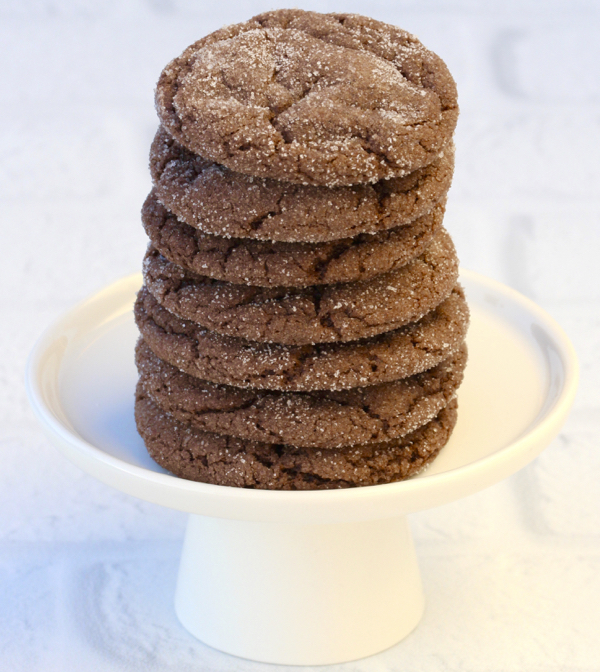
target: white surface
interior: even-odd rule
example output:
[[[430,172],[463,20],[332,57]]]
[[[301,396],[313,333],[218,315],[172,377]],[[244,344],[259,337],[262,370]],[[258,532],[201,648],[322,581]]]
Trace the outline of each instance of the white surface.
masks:
[[[187,0],[86,1],[14,0],[0,4],[2,75],[0,198],[4,249],[1,286],[0,437],[0,669],[10,671],[88,669],[100,672],[237,671],[278,669],[228,657],[198,643],[180,626],[171,607],[186,515],[132,498],[94,480],[60,457],[42,434],[27,403],[23,381],[26,358],[42,330],[68,308],[107,283],[139,269],[146,244],[138,214],[149,187],[147,153],[156,125],[151,92],[162,66],[196,38],[220,26],[283,3],[240,2],[204,3]],[[600,385],[600,164],[600,106],[599,9],[595,0],[476,0],[373,1],[367,4],[351,1],[294,2],[305,8],[361,11],[408,28],[446,60],[459,85],[461,113],[457,134],[457,165],[445,221],[457,245],[462,265],[507,283],[547,309],[572,337],[582,365],[581,385],[572,415],[554,443],[522,472],[478,494],[410,517],[421,565],[428,608],[419,627],[399,645],[370,659],[334,668],[354,672],[417,670],[421,672],[598,671],[600,618]]]
[[[139,273],[119,280],[66,313],[44,332],[31,354],[27,372],[27,392],[36,415],[59,451],[92,476],[135,497],[194,514],[261,522],[314,524],[355,522],[398,516],[450,502],[492,485],[526,465],[545,448],[561,428],[572,405],[578,382],[578,364],[570,341],[551,317],[531,301],[508,287],[472,272],[463,271],[460,277],[470,305],[471,319],[467,340],[469,359],[464,381],[459,390],[459,419],[450,441],[433,465],[415,478],[392,484],[343,490],[288,492],[221,487],[174,478],[150,459],[135,428],[133,405],[137,376],[133,354],[138,335],[131,309],[142,280]]]

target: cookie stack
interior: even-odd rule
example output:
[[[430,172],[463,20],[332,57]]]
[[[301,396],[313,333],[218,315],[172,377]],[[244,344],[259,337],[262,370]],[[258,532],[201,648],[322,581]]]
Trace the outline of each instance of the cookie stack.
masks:
[[[455,85],[444,63],[405,31],[361,16],[277,10],[215,32],[192,45],[163,71],[155,94],[161,125],[151,147],[152,190],[143,207],[142,218],[150,243],[144,262],[144,281],[134,311],[141,334],[135,355],[140,376],[136,399],[136,423],[152,458],[179,477],[222,485],[275,489],[321,489],[380,484],[403,479],[423,469],[446,443],[456,422],[456,394],[466,362],[467,305],[457,280],[458,264],[452,241],[441,224],[453,170],[452,135],[458,114]]]

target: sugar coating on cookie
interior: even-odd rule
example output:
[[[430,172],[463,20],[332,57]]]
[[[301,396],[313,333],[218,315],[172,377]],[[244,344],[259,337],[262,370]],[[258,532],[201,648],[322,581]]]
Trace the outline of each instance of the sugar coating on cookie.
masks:
[[[458,262],[453,244],[445,229],[441,228],[423,254],[401,268],[366,281],[300,288],[281,287],[269,288],[230,284],[193,274],[169,262],[150,246],[144,261],[144,279],[146,287],[165,308],[185,320],[191,320],[220,334],[261,342],[298,345],[358,340],[395,329],[420,318],[448,297],[457,281]]]
[[[469,320],[469,313],[462,288],[457,285],[446,300],[417,322],[370,339],[347,343],[335,343],[304,346],[258,343],[223,336],[207,330],[192,322],[181,320],[161,306],[145,288],[140,291],[134,309],[136,323],[145,341],[157,356],[189,374],[212,382],[246,388],[297,391],[324,390],[340,390],[396,380],[424,371],[456,353],[464,342]]]
[[[176,420],[156,406],[138,384],[135,406],[136,424],[151,457],[160,465],[175,475],[190,480],[227,486],[264,489],[295,490],[334,489],[382,484],[402,480],[418,474],[432,461],[447,443],[457,420],[457,403],[454,399],[431,421],[406,436],[387,442],[351,446],[328,450],[292,447],[286,445],[257,442],[203,431]]]
[[[230,283],[270,287],[285,286],[299,287],[365,280],[399,268],[424,252],[434,235],[442,225],[445,203],[440,203],[428,214],[407,225],[374,234],[361,234],[352,238],[320,243],[288,243],[229,238],[207,234],[184,223],[166,209],[151,191],[142,208],[142,222],[153,246],[169,261],[194,273]]]
[[[451,142],[445,146],[440,157],[431,163],[403,177],[381,180],[375,183],[333,188],[296,184],[234,172],[221,165],[194,154],[180,145],[160,127],[150,150],[150,169],[156,195],[163,205],[181,220],[204,232],[221,236],[290,242],[318,242],[336,240],[364,233],[375,233],[407,224],[429,213],[445,196],[450,186],[454,165],[454,147]]]
[[[152,401],[175,419],[206,431],[269,443],[282,443],[299,447],[327,448],[386,441],[408,434],[435,417],[453,398],[462,380],[467,357],[464,345],[453,357],[422,373],[393,382],[336,392],[312,392],[298,393],[263,391],[212,384],[184,373],[158,358],[141,339],[136,350],[136,362],[142,387]]]
[[[458,115],[456,86],[443,61],[407,32],[375,20],[353,14],[321,14],[299,10],[276,10],[215,32],[191,45],[162,72],[156,90],[156,108],[163,126],[176,140],[193,152],[241,173],[299,183],[330,186],[358,184],[405,175],[434,161],[452,136]]]

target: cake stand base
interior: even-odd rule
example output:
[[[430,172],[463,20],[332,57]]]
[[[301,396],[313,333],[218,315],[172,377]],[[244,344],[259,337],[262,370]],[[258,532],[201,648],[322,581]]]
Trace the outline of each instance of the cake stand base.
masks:
[[[47,434],[63,454],[92,476],[133,496],[190,514],[176,595],[176,611],[184,627],[206,644],[239,657],[273,663],[314,665],[345,662],[379,652],[401,640],[417,625],[424,607],[416,558],[405,515],[468,496],[503,479],[526,465],[554,439],[569,412],[577,385],[577,362],[573,348],[559,326],[534,303],[492,280],[463,270],[461,276],[472,313],[468,336],[469,362],[459,394],[459,419],[448,445],[424,472],[406,481],[359,488],[292,492],[228,487],[190,481],[168,474],[150,458],[135,427],[133,408],[137,375],[133,355],[137,333],[131,310],[142,276],[133,276],[115,283],[63,316],[45,332],[30,356],[27,378],[29,399]]]
[[[418,565],[410,530],[405,517],[355,523],[312,525],[252,522],[190,515],[182,554],[175,600],[176,613],[184,627],[206,644],[227,653],[257,661],[281,664],[318,665],[350,661],[377,653],[397,643],[415,628],[423,614],[424,602]]]

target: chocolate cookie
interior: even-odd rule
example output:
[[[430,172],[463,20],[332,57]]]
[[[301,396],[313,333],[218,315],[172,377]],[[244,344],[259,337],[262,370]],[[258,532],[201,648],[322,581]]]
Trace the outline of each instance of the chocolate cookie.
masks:
[[[382,484],[405,479],[423,470],[436,456],[449,439],[456,422],[456,401],[452,401],[437,417],[410,434],[393,441],[326,450],[293,447],[279,444],[262,443],[206,432],[175,420],[152,402],[139,385],[135,405],[136,424],[151,457],[160,465],[175,475],[186,479],[227,486],[251,488],[289,490],[330,489]]]
[[[327,448],[387,441],[404,435],[429,422],[453,398],[461,382],[467,358],[465,345],[455,356],[420,374],[389,383],[335,392],[313,392],[295,393],[245,389],[213,384],[188,375],[157,357],[141,339],[135,353],[142,386],[153,402],[176,419],[206,431],[269,443],[282,443],[300,447]]]
[[[445,204],[440,204],[429,214],[408,225],[375,234],[362,234],[354,238],[324,243],[277,243],[236,238],[225,238],[204,233],[180,221],[162,205],[151,192],[144,204],[142,211],[142,221],[153,246],[168,260],[197,274],[232,283],[277,287],[286,286],[299,287],[365,280],[401,267],[423,252],[442,223]]]
[[[261,14],[244,23],[223,28],[194,43],[167,66],[160,76],[156,92],[156,109],[163,125],[176,140],[193,152],[242,173],[306,184],[331,186],[364,183],[407,174],[436,160],[454,132],[458,112],[456,86],[443,61],[407,32],[363,16],[344,14],[321,14],[299,10],[278,10]]]
[[[231,284],[195,274],[169,262],[150,246],[144,261],[144,280],[147,288],[164,308],[185,320],[191,320],[219,334],[256,341],[296,345],[357,340],[392,330],[419,319],[450,295],[458,277],[458,263],[453,243],[443,227],[422,255],[403,267],[366,281],[332,285],[318,285],[306,288],[269,288]]]
[[[454,165],[454,146],[450,143],[443,151],[443,156],[432,163],[405,176],[363,185],[331,188],[301,185],[235,173],[220,165],[193,154],[174,141],[163,129],[159,128],[152,145],[150,155],[150,168],[156,194],[161,202],[182,221],[209,234],[233,237],[290,242],[319,242],[342,239],[364,233],[375,233],[403,225],[427,214],[444,198],[450,186]]]
[[[303,346],[254,343],[219,335],[202,328],[193,322],[181,320],[160,306],[145,288],[140,291],[134,309],[136,322],[144,339],[157,356],[189,374],[216,383],[250,388],[294,391],[339,390],[391,381],[416,374],[434,366],[457,352],[465,338],[469,317],[468,309],[462,288],[456,286],[448,298],[419,321],[385,334],[358,342]]]

